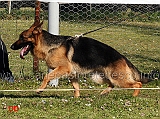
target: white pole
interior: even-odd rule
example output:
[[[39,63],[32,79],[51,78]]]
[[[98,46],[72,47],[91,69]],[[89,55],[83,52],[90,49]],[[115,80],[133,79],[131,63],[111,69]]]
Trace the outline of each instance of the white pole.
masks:
[[[12,0],[8,1],[8,3],[9,15],[11,12],[11,1]]]
[[[59,3],[55,2],[50,2],[49,5],[49,17],[48,21],[49,19],[48,24],[48,29],[50,33],[55,35],[59,35]]]
[[[48,17],[49,15],[48,20],[48,30],[51,34],[58,35],[59,33],[59,3],[55,2],[50,2],[49,5],[49,9],[48,7],[49,12]],[[58,86],[58,79],[54,79],[50,81],[49,84],[51,86],[56,86],[54,87]],[[50,72],[53,70],[51,69],[47,70]]]

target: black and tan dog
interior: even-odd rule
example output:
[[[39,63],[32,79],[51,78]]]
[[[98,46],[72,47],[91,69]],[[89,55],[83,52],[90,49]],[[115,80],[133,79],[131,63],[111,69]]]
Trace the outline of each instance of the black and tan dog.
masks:
[[[24,55],[28,55],[27,54],[30,50],[32,54],[39,59],[45,60],[49,68],[53,69],[53,71],[47,74],[44,78],[42,83],[37,92],[41,92],[46,87],[48,82],[53,79],[66,75],[69,77],[72,75],[71,82],[75,90],[74,94],[75,98],[80,96],[78,80],[76,77],[77,74],[90,74],[90,78],[94,80],[97,83],[102,84],[107,83],[110,85],[105,90],[100,93],[103,94],[107,93],[115,86],[126,88],[142,88],[142,83],[146,83],[151,80],[144,75],[141,75],[141,72],[124,56],[111,47],[98,41],[91,38],[85,37],[73,37],[69,36],[53,35],[42,29],[41,24],[42,26],[43,22],[41,23],[35,23],[27,30],[23,31],[20,35],[19,40],[12,44],[11,49],[15,50],[22,49],[20,55],[21,58],[24,58]],[[138,95],[140,91],[139,89],[134,89],[133,97]],[[74,74],[75,78],[72,78]]]

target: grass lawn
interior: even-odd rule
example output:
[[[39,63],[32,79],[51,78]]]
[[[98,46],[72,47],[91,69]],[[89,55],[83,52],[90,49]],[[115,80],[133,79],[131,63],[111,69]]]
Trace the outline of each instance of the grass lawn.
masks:
[[[46,91],[39,95],[34,92],[0,92],[0,115],[1,119],[29,119],[27,118],[36,119],[95,119],[104,119],[102,118],[111,119],[160,119],[160,114],[159,110],[160,106],[160,90],[141,90],[139,97],[132,97],[133,90],[113,90],[109,95],[100,96],[101,90],[87,91],[81,91],[81,97],[77,99],[73,98],[73,91]],[[154,69],[160,69],[160,23],[125,23],[122,25],[112,25],[103,29],[87,35],[87,37],[92,37],[113,47],[121,53],[125,55],[140,71],[148,73],[150,71]],[[24,30],[30,27],[33,22],[34,21],[4,20],[0,22],[0,29],[3,41],[4,41],[8,49],[9,55],[10,67],[15,77],[15,83],[11,84],[7,82],[0,80],[0,90],[19,89],[34,89],[38,88],[41,83],[41,79],[43,75],[47,73],[47,68],[44,62],[40,60],[40,71],[44,73],[35,75],[32,72],[32,57],[29,53],[25,58],[25,60],[19,59],[19,51],[12,51],[9,47],[14,41],[18,39],[18,35]],[[65,35],[69,35],[73,36],[79,34],[98,28],[102,26],[101,24],[77,23],[65,22],[61,22],[60,27],[60,34]],[[98,85],[88,80],[80,79],[81,89],[102,89],[106,87],[106,85]],[[72,87],[68,80],[69,79],[60,79],[60,83],[57,89],[71,89]],[[143,87],[150,87],[155,88],[160,87],[160,81],[154,81],[147,84]],[[21,108],[16,112],[12,112],[8,111],[8,106],[18,106]],[[47,29],[47,23],[48,22],[44,21],[44,29]],[[49,86],[46,88],[54,88]]]

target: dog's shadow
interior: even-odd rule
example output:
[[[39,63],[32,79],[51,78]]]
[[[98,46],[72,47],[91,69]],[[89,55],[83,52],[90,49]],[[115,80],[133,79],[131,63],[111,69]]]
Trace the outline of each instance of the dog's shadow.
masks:
[[[0,93],[0,98],[5,98],[3,97],[8,98],[56,98],[60,99],[64,97],[62,96],[61,96],[54,94],[50,95],[52,94],[49,95],[39,94],[34,93],[36,94],[25,94],[27,95],[19,94],[8,94]]]

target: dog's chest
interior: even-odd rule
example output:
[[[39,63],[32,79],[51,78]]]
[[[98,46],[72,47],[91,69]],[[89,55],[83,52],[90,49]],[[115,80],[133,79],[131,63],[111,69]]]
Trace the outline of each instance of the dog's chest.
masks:
[[[38,46],[37,46],[33,49],[33,55],[37,57],[38,59],[45,60],[47,54],[46,54],[45,50],[46,49]]]

